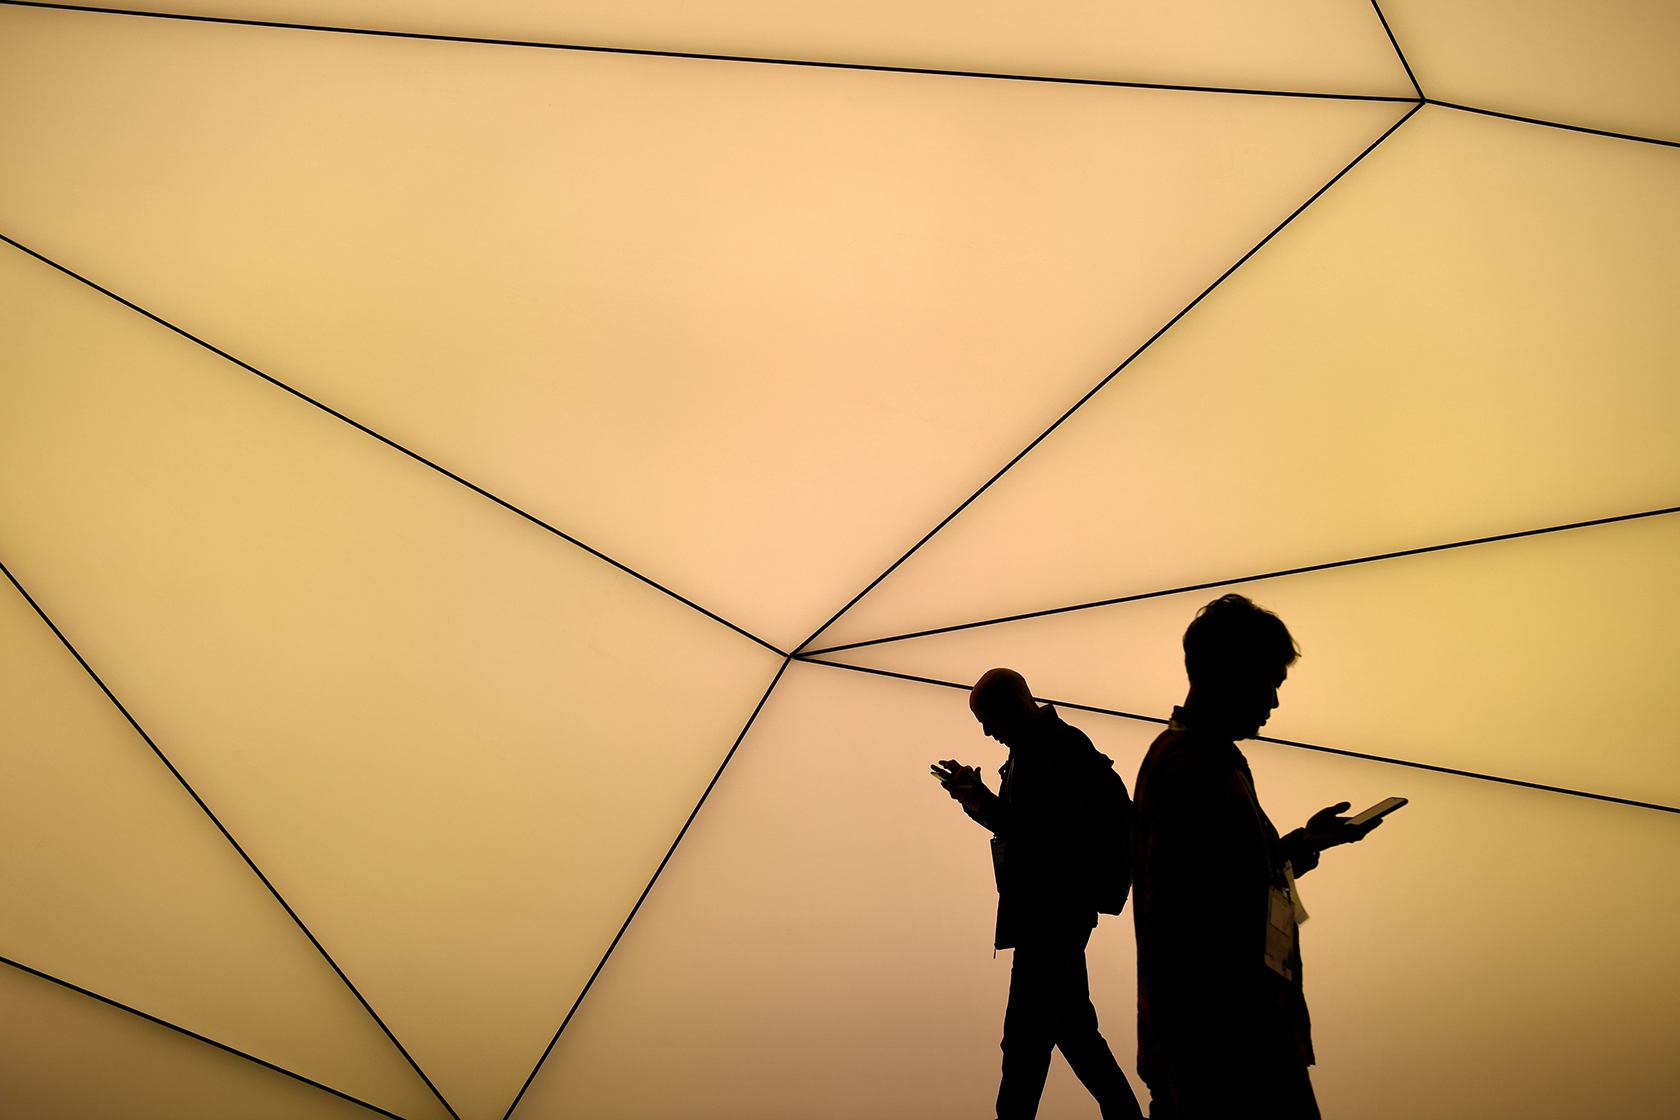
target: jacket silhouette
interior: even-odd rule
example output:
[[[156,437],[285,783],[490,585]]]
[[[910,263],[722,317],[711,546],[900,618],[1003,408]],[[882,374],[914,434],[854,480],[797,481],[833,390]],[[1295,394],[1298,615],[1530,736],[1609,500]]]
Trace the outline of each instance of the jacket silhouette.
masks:
[[[1283,621],[1240,595],[1228,594],[1203,607],[1184,634],[1189,693],[1146,755],[1137,779],[1133,869],[1137,878],[1133,914],[1137,937],[1139,1072],[1152,1091],[1151,1120],[1319,1120],[1309,1069],[1314,1059],[1302,975],[1298,928],[1305,915],[1293,880],[1316,867],[1325,849],[1359,841],[1381,822],[1341,818],[1346,801],[1312,814],[1305,827],[1281,837],[1260,805],[1249,766],[1235,742],[1256,736],[1278,706],[1280,690],[1300,652]]]
[[[1314,1061],[1298,943],[1291,943],[1281,956],[1282,972],[1264,963],[1271,892],[1285,887],[1284,862],[1299,876],[1317,866],[1318,858],[1301,829],[1281,838],[1258,803],[1247,761],[1232,741],[1179,722],[1185,713],[1175,708],[1173,724],[1153,743],[1138,774],[1134,857],[1139,993],[1139,1073],[1150,1084],[1186,1084],[1211,1079],[1252,1084],[1256,1096],[1266,1096],[1271,1079],[1304,1070]]]
[[[1000,769],[1000,792],[982,791],[979,805],[964,807],[969,816],[993,832],[992,857],[999,897],[994,945],[1001,950],[1029,941],[1088,933],[1097,923],[1099,910],[1118,914],[1129,882],[1129,852],[1122,849],[1117,857],[1108,851],[1112,831],[1129,838],[1132,810],[1111,759],[1097,751],[1086,734],[1062,721],[1052,707],[1046,706],[1031,742],[1016,750]],[[1120,797],[1113,797],[1113,784],[1120,784]],[[1116,901],[1113,879],[1121,882]]]

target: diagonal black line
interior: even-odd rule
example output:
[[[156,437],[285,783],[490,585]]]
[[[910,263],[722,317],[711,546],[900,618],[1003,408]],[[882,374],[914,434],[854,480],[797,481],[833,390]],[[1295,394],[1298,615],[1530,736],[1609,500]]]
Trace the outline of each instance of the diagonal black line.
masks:
[[[592,45],[287,22],[42,2],[38,0],[0,0],[0,5],[237,26],[306,31],[413,40],[659,58],[682,59],[880,73],[969,78],[1034,83],[1370,102],[1411,102],[1413,98],[1391,95],[1367,95],[1162,83],[843,62]]]
[[[1,241],[104,295],[163,327],[397,451],[632,577],[780,656],[786,656],[785,652],[741,627],[633,569],[508,501],[246,362],[0,232]],[[0,0],[1,4],[15,0]]]
[[[393,1120],[406,1120],[402,1116],[320,1082],[148,1013],[11,959],[0,956],[0,963],[42,979],[186,1036],[333,1095]]]
[[[1680,815],[1680,808],[1666,805],[1586,791],[1402,759],[1311,744],[1303,742],[1267,736],[1255,736],[1258,741],[1347,757],[1383,763],[1553,793]]]
[[[1393,33],[1387,20],[1376,0],[1372,0],[1372,5],[1392,46],[1419,98],[1424,100],[1425,96],[1406,57]]]
[[[0,571],[54,634],[220,832],[332,969],[454,1119],[459,1120],[459,1116],[415,1060],[278,890],[165,754],[48,615],[4,564],[0,561]]]
[[[1485,781],[1680,815],[1680,808],[1666,805],[1431,764],[1399,758],[1329,747],[1267,736],[1254,736],[1254,740],[1323,753]],[[970,691],[970,685],[865,666],[824,660],[805,655],[794,655],[793,659],[804,663],[821,665],[964,691]],[[1036,696],[1035,699],[1063,708],[1112,716],[1165,726],[1169,721],[1164,718]]]
[[[508,1120],[526,1093],[614,951],[696,818],[792,660],[792,656],[784,655],[783,661],[710,781],[610,944],[566,1014],[562,1022],[504,1114],[503,1120]]]
[[[1680,142],[1611,131],[1523,116],[1434,99],[1426,99],[1426,104],[1454,110],[1551,128],[1672,148],[1680,148]]]
[[[793,651],[797,657],[818,637],[976,500],[1142,354],[1313,203],[1347,174],[1417,112],[1425,102],[1416,101],[1411,108],[1288,216],[1146,340],[1083,396],[902,555],[836,612]]]
[[[800,656],[818,656],[901,641],[1184,593],[1370,563],[1390,559],[1413,556],[1647,518],[1680,512],[1680,505],[1658,509],[1488,536],[1272,571],[1240,577],[1234,577],[951,625],[804,651]]]
[[[805,664],[821,665],[874,675],[969,692],[973,686],[956,682],[850,663],[829,661],[807,654],[796,654],[791,658]],[[1163,725],[1169,721],[1162,718],[1035,696],[1037,700],[1057,706]]]

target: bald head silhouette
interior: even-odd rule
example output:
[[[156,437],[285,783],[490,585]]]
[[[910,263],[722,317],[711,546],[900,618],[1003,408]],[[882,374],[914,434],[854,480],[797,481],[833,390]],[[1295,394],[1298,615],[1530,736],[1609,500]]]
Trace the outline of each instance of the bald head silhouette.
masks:
[[[969,706],[976,719],[981,722],[985,734],[1014,749],[1027,743],[1043,711],[1033,699],[1030,688],[1022,675],[1008,668],[994,668],[985,673],[970,691]]]

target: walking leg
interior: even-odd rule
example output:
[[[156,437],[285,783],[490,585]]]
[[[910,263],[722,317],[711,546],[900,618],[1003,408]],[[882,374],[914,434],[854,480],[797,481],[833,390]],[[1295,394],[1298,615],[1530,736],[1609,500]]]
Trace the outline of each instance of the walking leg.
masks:
[[[1002,1076],[997,1102],[998,1120],[1035,1120],[1055,1043],[1056,988],[1054,963],[1056,954],[1047,945],[1031,944],[1015,947],[1002,1043]]]
[[[1056,1033],[1056,1043],[1076,1075],[1099,1103],[1103,1120],[1141,1120],[1142,1113],[1133,1090],[1100,1032],[1097,1015],[1090,999],[1085,950],[1086,937],[1068,945],[1061,956]]]

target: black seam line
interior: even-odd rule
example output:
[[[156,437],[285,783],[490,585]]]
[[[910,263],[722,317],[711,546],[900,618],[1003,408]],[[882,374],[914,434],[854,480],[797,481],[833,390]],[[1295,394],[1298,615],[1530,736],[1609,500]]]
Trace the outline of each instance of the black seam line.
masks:
[[[809,645],[975,501],[1107,385],[1312,204],[1341,179],[1422,108],[1425,102],[1415,101],[1411,108],[1264,237],[1153,334],[991,477],[809,636],[793,652],[795,656],[802,654]]]
[[[1430,98],[1424,103],[1443,108],[1557,129],[1666,147],[1680,148],[1680,142],[1598,129],[1529,117]]]
[[[433,461],[289,385],[0,232],[0,240],[40,261],[293,396],[307,403],[580,549],[611,566],[780,656],[786,656],[785,652],[734,623],[629,567],[534,515]],[[0,0],[0,3],[11,3],[15,0]]]
[[[333,1095],[393,1120],[407,1120],[399,1114],[380,1107],[301,1074],[292,1071],[251,1054],[103,995],[0,955],[0,963],[70,990],[186,1036]]]
[[[1404,68],[1407,76],[1414,88],[1419,99],[1426,98],[1420,85],[1385,16],[1376,0],[1372,0],[1372,5],[1393,48]]]
[[[503,1120],[508,1120],[521,1101],[619,943],[704,805],[793,659],[790,655],[784,655],[780,666],[716,771],[605,952],[566,1014],[562,1022],[504,1114]]]
[[[460,1120],[459,1116],[415,1060],[273,884],[161,749],[42,608],[4,564],[0,561],[0,570],[81,666],[234,849],[330,967],[455,1120]]]
[[[1254,740],[1317,752],[1491,782],[1680,815],[1680,808],[1649,802],[1442,766],[1398,758],[1323,746],[1298,741],[1266,736],[1254,736]],[[970,692],[971,686],[949,681],[840,662],[827,661],[806,655],[794,655],[798,661]],[[1044,697],[1034,697],[1040,701],[1062,708],[1112,716],[1159,725],[1168,725],[1168,719]]]
[[[1672,514],[1680,511],[1680,505],[1657,509],[1364,556],[1194,584],[963,623],[804,651],[801,656],[818,656],[895,642],[1184,593],[1425,554]]]
[[[1161,83],[873,64],[577,44],[261,20],[51,3],[34,0],[0,0],[0,5],[238,26],[332,33],[413,40],[644,57],[709,61],[868,72],[1118,88],[1369,102],[1411,102],[1414,98],[1398,95],[1368,95]]]

